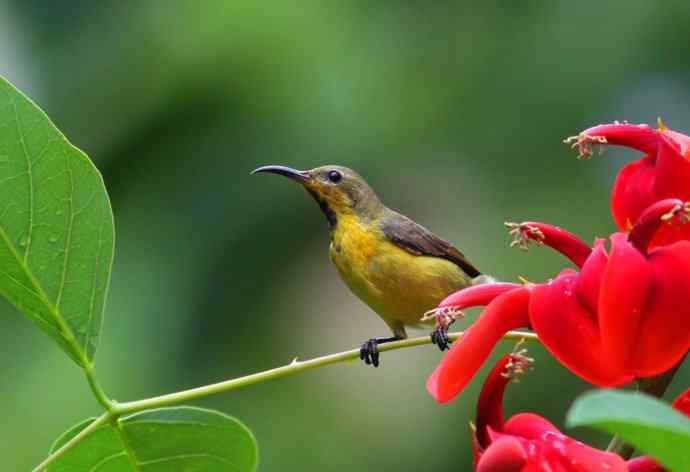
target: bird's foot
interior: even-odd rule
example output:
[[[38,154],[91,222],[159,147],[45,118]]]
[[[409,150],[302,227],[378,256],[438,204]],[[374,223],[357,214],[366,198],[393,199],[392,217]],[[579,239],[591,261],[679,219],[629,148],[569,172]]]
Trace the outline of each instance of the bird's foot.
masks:
[[[385,338],[372,338],[363,343],[360,349],[360,359],[364,361],[368,365],[372,365],[378,368],[380,355],[378,347],[379,344],[396,341],[404,339],[404,336],[396,335],[396,336]]]
[[[448,336],[448,332],[449,328],[458,318],[462,318],[464,315],[462,311],[454,307],[444,307],[431,310],[425,313],[425,314],[421,321],[427,321],[431,319],[436,319],[436,327],[431,334],[431,342],[436,345],[442,351],[448,349],[451,343]]]
[[[360,359],[364,361],[366,365],[372,365],[375,367],[379,367],[379,358],[380,354],[378,348],[378,344],[377,339],[373,338],[363,343],[360,350]]]
[[[442,353],[444,350],[449,349],[451,342],[448,337],[448,326],[439,326],[432,331],[430,336],[432,344],[436,344]]]

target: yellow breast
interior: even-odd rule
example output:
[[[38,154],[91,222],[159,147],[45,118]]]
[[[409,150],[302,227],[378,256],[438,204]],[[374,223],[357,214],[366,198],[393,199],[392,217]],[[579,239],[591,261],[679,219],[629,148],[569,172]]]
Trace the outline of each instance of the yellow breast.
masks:
[[[447,260],[435,257],[413,255],[388,240],[379,227],[376,221],[362,222],[355,215],[339,217],[337,225],[333,232],[330,253],[331,259],[345,282],[353,292],[382,317],[394,330],[405,325],[416,325],[424,312],[435,307],[445,296],[470,284],[471,280],[459,267]]]

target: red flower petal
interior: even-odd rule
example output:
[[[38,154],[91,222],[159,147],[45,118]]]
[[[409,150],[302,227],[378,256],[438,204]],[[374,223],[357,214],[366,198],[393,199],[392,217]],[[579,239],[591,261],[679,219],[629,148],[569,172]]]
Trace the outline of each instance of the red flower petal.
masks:
[[[578,273],[564,271],[558,277],[547,284],[538,285],[533,288],[529,311],[533,328],[538,334],[545,347],[563,364],[582,378],[598,386],[617,386],[629,381],[633,378],[620,369],[605,356],[595,313],[587,310],[577,297],[575,290]]]
[[[613,123],[595,126],[585,130],[579,135],[583,138],[605,138],[606,144],[626,146],[636,149],[647,154],[652,154],[656,152],[658,140],[659,132],[655,129],[645,124]]]
[[[512,329],[529,326],[527,308],[529,297],[529,292],[527,288],[521,286],[496,298],[487,306],[474,324],[468,328],[460,338],[452,344],[451,348],[445,355],[427,381],[427,389],[437,401],[443,403],[452,399],[462,390],[488,357],[495,345],[505,333]]]
[[[690,348],[690,305],[687,301],[690,293],[690,241],[681,241],[669,246],[664,246],[653,250],[648,257],[653,273],[653,288],[646,307],[644,319],[640,326],[639,338],[635,341],[634,348],[638,358],[636,362],[639,376],[649,376],[661,373],[674,366]]]
[[[507,354],[500,359],[488,375],[481,390],[477,404],[476,410],[475,423],[476,431],[475,435],[479,443],[483,448],[487,447],[490,441],[487,429],[490,426],[493,430],[502,431],[504,422],[503,415],[503,399],[506,385],[510,381],[510,377],[505,374],[506,365],[511,361],[511,355]]]
[[[654,189],[657,195],[662,198],[675,198],[688,199],[690,196],[690,162],[681,154],[679,145],[666,136],[661,136],[659,142],[656,161],[656,171]]]
[[[637,219],[628,236],[630,243],[639,251],[646,254],[652,240],[656,235],[659,230],[667,226],[680,226],[676,220],[683,214],[685,204],[682,200],[673,198],[667,198],[652,204],[646,209],[641,214]]]
[[[591,247],[578,238],[577,236],[557,226],[538,222],[527,221],[518,224],[512,223],[505,223],[509,228],[513,228],[509,231],[517,237],[511,246],[515,245],[522,246],[526,244],[528,240],[533,240],[546,245],[560,252],[580,268],[592,251]]]
[[[477,465],[476,472],[521,472],[526,463],[527,453],[520,440],[510,436],[505,436],[492,443],[490,447],[482,454]]]
[[[680,225],[676,224],[666,224],[658,229],[650,244],[650,248],[668,245],[678,241],[690,240],[690,224],[684,224]]]
[[[690,158],[690,137],[682,133],[668,129],[664,129],[660,134],[664,137],[668,137],[677,147],[681,155],[686,158]]]
[[[439,303],[438,308],[453,307],[460,309],[476,306],[481,306],[489,304],[496,297],[508,291],[522,287],[522,285],[513,283],[491,283],[472,286],[455,292],[448,296]]]
[[[527,412],[517,414],[511,417],[505,424],[503,430],[504,434],[509,434],[535,440],[542,438],[545,433],[561,434],[560,430],[549,421],[537,414]]]
[[[672,132],[675,136],[684,138],[680,142],[670,139],[667,135],[672,131],[666,131],[660,140],[657,161],[655,168],[654,193],[657,200],[663,198],[677,198],[690,201],[690,153],[688,149],[690,142],[690,138],[680,133]],[[690,240],[690,225],[666,225],[660,229],[652,242],[652,246],[659,246],[672,243],[681,240]],[[684,148],[685,156],[680,152]]]
[[[541,461],[549,464],[550,468],[545,470],[557,470],[565,472],[628,472],[628,468],[624,460],[616,454],[593,448],[585,444],[563,435],[548,434],[543,440],[543,457]]]
[[[628,231],[641,213],[651,204],[658,199],[654,190],[655,174],[655,161],[653,157],[648,156],[625,165],[618,174],[613,187],[611,197],[611,208],[616,223],[621,231]]]
[[[604,247],[605,240],[601,239],[596,239],[594,246],[594,250],[583,266],[576,283],[575,290],[581,303],[583,303],[588,312],[594,314],[598,308],[598,304],[601,280],[605,266],[609,260]]]
[[[600,291],[598,315],[603,349],[603,357],[609,362],[631,375],[636,372],[639,345],[641,338],[650,333],[643,333],[641,323],[644,316],[652,277],[651,267],[644,255],[629,242],[623,233],[615,233],[610,238],[612,244],[608,262],[603,277]]]
[[[627,465],[620,456],[591,447],[563,434],[553,427],[553,431],[545,428],[544,432],[537,436],[539,425],[530,432],[534,439],[523,436],[504,434],[496,442],[511,437],[521,440],[521,444],[527,452],[527,458],[525,466],[520,472],[544,472],[548,471],[569,472],[628,472]],[[551,425],[550,423],[537,415],[529,414],[529,418],[522,422],[537,424],[541,422]],[[492,443],[486,451],[494,447]],[[527,417],[528,413],[516,416],[523,416]]]

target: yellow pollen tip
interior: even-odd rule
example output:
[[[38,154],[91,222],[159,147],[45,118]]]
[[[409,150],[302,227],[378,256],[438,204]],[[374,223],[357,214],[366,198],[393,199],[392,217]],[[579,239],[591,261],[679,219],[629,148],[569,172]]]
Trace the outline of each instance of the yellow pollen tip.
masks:
[[[527,356],[527,350],[521,347],[525,340],[524,338],[517,342],[510,356],[510,361],[505,365],[504,372],[500,375],[514,382],[517,382],[520,375],[524,374],[526,370],[531,368],[534,363],[534,359]]]
[[[657,127],[658,131],[663,132],[667,131],[668,129],[668,128],[663,121],[661,117],[658,117],[657,120]]]

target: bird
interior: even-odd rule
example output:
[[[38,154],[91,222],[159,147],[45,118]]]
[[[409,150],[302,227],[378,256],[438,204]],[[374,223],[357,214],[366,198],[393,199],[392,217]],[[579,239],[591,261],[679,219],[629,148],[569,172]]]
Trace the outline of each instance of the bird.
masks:
[[[406,326],[420,327],[422,315],[435,308],[441,300],[451,293],[474,284],[485,283],[488,279],[454,246],[411,219],[385,206],[368,183],[352,169],[337,165],[326,165],[307,170],[299,170],[280,165],[267,165],[255,169],[251,174],[270,173],[286,177],[300,184],[312,196],[326,217],[330,238],[329,255],[341,278],[353,293],[378,314],[391,330],[392,336],[370,338],[361,345],[360,358],[368,365],[378,367],[380,362],[379,345],[407,338]],[[431,334],[432,342],[442,350],[448,349],[447,323],[440,322],[438,317],[426,317],[427,322],[437,319],[437,327]]]

